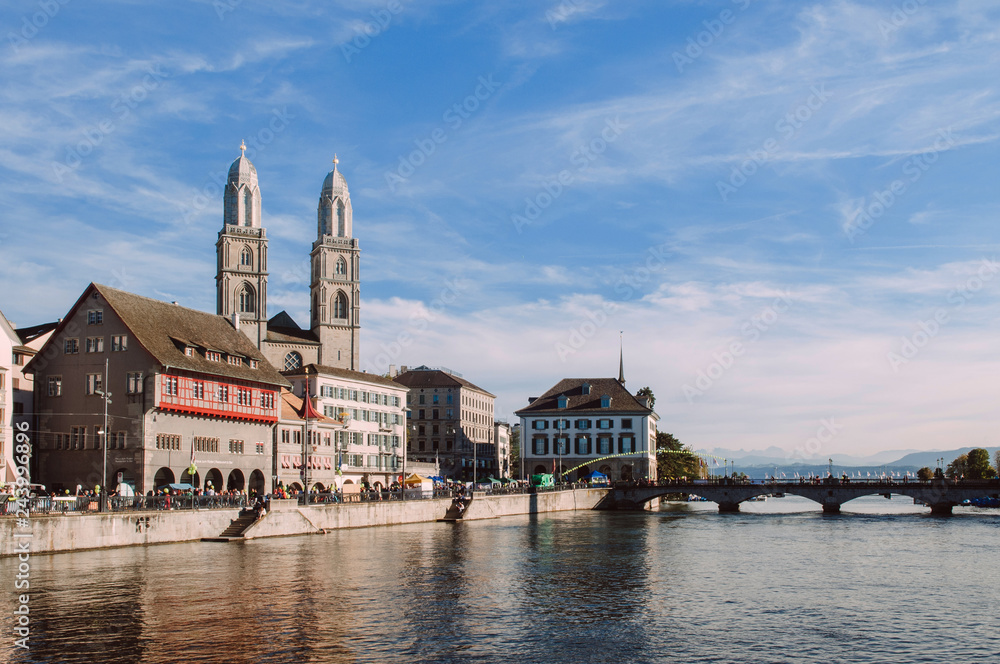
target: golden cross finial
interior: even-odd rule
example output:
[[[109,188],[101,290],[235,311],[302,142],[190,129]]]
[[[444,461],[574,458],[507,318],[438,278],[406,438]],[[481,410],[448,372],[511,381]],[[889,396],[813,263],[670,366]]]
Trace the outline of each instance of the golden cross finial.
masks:
[[[335,154],[333,161],[334,166],[335,164],[335,170],[338,163],[339,165],[339,159],[336,153]]]
[[[241,143],[240,147],[241,151],[241,156],[245,156],[245,152],[246,148],[245,142],[241,139]]]

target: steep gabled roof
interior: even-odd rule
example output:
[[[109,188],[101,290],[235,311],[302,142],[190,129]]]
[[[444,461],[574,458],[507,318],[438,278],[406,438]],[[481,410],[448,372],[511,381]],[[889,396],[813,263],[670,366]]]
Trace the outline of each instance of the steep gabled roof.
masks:
[[[134,341],[165,367],[286,387],[290,384],[265,358],[249,339],[224,317],[137,295],[109,287],[91,283],[71,310],[71,314],[84,304],[94,292],[98,293],[129,330]],[[185,344],[257,361],[257,369],[252,368],[247,361],[235,366],[224,361],[210,361],[199,351],[188,357],[183,350]],[[72,315],[67,315],[51,339],[57,339]]]
[[[437,369],[416,369],[399,374],[392,380],[411,389],[432,388],[462,387],[473,389],[495,399],[495,396],[482,388],[456,375]]]
[[[568,378],[562,380],[529,405],[515,412],[519,417],[541,412],[555,411],[562,413],[606,413],[610,411],[649,414],[652,410],[642,405],[618,380],[611,378]],[[601,408],[601,400],[604,395],[611,396],[610,408]],[[563,395],[567,397],[567,406],[559,409],[558,398]],[[584,394],[583,384],[589,384],[590,388],[589,394]]]

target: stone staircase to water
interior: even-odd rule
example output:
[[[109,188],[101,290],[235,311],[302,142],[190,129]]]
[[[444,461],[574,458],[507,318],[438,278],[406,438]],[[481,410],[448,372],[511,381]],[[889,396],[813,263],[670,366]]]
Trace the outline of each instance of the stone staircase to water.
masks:
[[[256,515],[252,512],[234,519],[231,523],[218,537],[210,538],[202,538],[202,541],[223,542],[240,541],[244,541],[244,534],[257,520]]]
[[[443,518],[438,519],[439,522],[456,522],[462,519],[468,507],[472,503],[472,498],[466,498],[454,501]]]

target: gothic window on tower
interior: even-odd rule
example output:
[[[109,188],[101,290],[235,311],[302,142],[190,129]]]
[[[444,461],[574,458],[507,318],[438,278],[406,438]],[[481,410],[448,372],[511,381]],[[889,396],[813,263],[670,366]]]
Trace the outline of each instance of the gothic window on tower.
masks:
[[[302,357],[298,352],[292,351],[285,356],[284,363],[284,370],[287,371],[298,369],[302,367]]]
[[[253,268],[253,253],[249,247],[244,247],[241,252],[240,262],[241,267]]]
[[[336,276],[347,276],[347,265],[345,259],[342,257],[338,259],[336,266]]]
[[[344,207],[342,203],[338,200],[336,207],[337,218],[338,226],[338,236],[343,237],[345,236],[345,223],[344,225],[345,218]]]
[[[339,292],[334,296],[333,309],[333,317],[339,319],[344,319],[348,318],[348,301],[346,296],[343,292]]]
[[[238,295],[238,311],[241,313],[255,313],[255,297],[253,288],[248,284],[244,284],[240,289]]]

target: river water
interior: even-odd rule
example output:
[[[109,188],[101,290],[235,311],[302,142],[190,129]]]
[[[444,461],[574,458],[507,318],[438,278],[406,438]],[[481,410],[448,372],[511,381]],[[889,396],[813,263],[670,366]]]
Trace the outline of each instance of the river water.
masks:
[[[332,532],[328,535],[262,540],[241,544],[191,543],[31,557],[31,643],[27,652],[13,646],[16,560],[0,559],[0,576],[6,585],[0,662],[247,662],[598,662],[828,663],[1000,662],[1000,511],[957,508],[954,517],[929,516],[929,511],[895,495],[892,501],[875,496],[846,503],[842,515],[823,515],[816,504],[795,496],[745,504],[740,514],[718,514],[713,503],[670,504],[650,513],[570,512],[454,524],[438,523]]]

